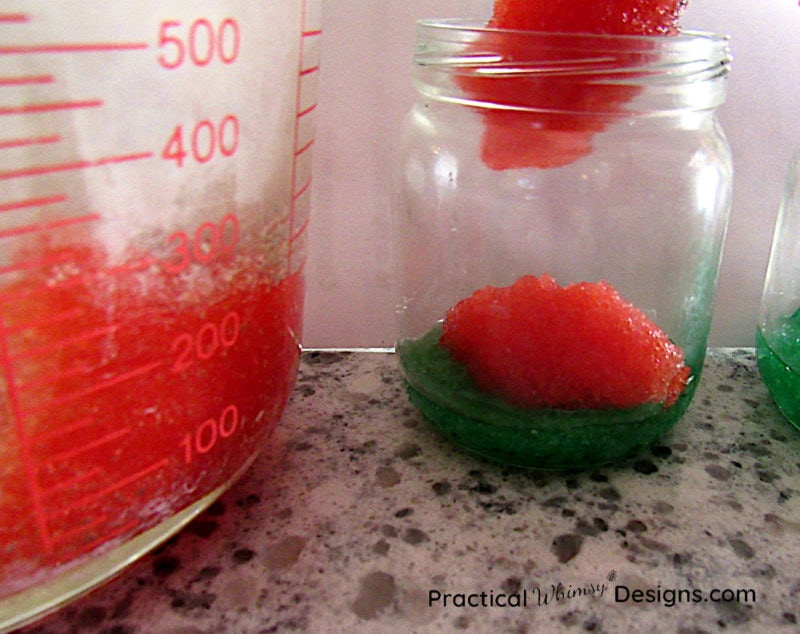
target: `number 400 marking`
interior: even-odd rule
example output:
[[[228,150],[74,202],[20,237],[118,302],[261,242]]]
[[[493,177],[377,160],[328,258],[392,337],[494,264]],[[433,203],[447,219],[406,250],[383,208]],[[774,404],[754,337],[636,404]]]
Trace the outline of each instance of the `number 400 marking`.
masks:
[[[209,162],[219,154],[225,157],[231,157],[236,153],[239,143],[239,122],[236,116],[228,114],[217,124],[207,119],[202,120],[185,130],[183,125],[175,126],[164,147],[161,154],[161,159],[174,161],[177,167],[183,167],[186,161],[190,160],[200,164]]]

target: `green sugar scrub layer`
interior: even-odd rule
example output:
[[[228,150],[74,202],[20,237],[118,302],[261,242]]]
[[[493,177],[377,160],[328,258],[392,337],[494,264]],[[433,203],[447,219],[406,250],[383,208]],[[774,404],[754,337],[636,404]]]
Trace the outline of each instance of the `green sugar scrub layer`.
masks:
[[[800,311],[798,311],[766,332],[761,327],[757,331],[756,344],[758,367],[764,381],[768,388],[773,399],[781,411],[791,423],[800,429]]]
[[[439,343],[442,326],[438,325],[421,338],[404,340],[397,345],[397,352],[406,377],[406,388],[411,401],[442,434],[456,444],[480,456],[506,465],[544,469],[560,469],[581,468],[611,463],[632,455],[653,443],[675,424],[689,404],[696,382],[690,379],[686,388],[674,405],[665,409],[661,404],[651,403],[624,410],[529,409],[509,405],[499,397],[483,392],[476,387],[463,365],[456,363]]]
[[[508,465],[552,469],[587,467],[620,460],[653,443],[679,419],[690,402],[696,382],[680,351],[656,326],[605,283],[583,283],[561,289],[550,277],[525,276],[509,287],[481,289],[449,310],[445,320],[420,338],[400,341],[397,350],[410,399],[430,422],[455,443],[479,455]]]

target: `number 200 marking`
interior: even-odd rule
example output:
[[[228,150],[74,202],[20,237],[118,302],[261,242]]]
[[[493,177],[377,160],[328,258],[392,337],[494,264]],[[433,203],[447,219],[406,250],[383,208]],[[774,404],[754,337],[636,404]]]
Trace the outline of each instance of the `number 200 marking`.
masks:
[[[199,362],[208,360],[220,351],[230,348],[236,343],[240,330],[240,317],[237,312],[231,311],[224,316],[219,323],[209,321],[205,323],[194,333],[182,333],[172,342],[171,350],[179,354],[170,369],[174,372],[182,372]]]

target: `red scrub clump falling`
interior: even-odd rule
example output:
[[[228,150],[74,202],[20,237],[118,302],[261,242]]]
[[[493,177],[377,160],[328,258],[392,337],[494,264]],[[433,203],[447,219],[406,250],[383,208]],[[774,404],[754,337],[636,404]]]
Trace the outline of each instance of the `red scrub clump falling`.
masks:
[[[622,112],[623,108],[639,91],[639,87],[613,78],[612,68],[631,64],[623,41],[616,42],[604,72],[608,73],[605,80],[595,81],[598,66],[583,63],[593,52],[577,39],[559,36],[553,40],[514,31],[571,34],[640,35],[673,35],[678,33],[680,16],[687,0],[612,0],[588,6],[585,0],[496,0],[492,17],[487,26],[497,30],[484,31],[472,46],[471,54],[493,57],[491,73],[476,72],[473,67],[457,77],[457,83],[471,99],[499,107],[482,109],[485,127],[482,140],[481,157],[485,164],[495,170],[531,167],[553,168],[567,165],[592,151],[592,136],[608,127],[609,118]],[[563,69],[557,72],[516,72],[527,67],[552,70],[555,63]]]

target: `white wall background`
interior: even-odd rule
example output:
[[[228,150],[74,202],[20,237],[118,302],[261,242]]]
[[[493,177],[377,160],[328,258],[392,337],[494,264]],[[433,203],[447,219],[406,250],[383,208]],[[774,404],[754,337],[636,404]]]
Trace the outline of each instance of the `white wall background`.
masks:
[[[387,170],[389,153],[399,125],[415,96],[410,81],[414,20],[426,17],[489,17],[493,0],[324,0],[324,31],[313,188],[313,214],[309,247],[305,347],[354,347],[391,346],[394,340],[394,302],[389,256],[391,241]],[[732,216],[725,249],[710,346],[751,346],[772,233],[787,164],[800,137],[800,7],[795,0],[690,0],[682,25],[687,28],[729,33],[735,58],[727,102],[719,112],[733,149],[736,172]]]

